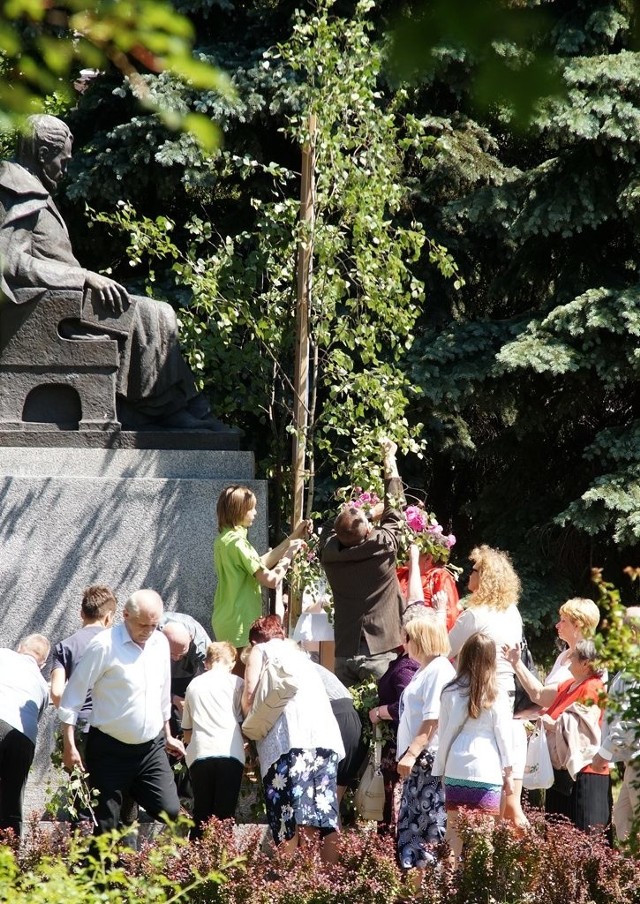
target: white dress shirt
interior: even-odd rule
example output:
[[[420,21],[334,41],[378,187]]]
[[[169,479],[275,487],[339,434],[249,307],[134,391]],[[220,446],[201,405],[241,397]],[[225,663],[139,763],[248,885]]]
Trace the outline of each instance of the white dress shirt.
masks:
[[[170,651],[168,641],[162,632],[155,631],[142,647],[132,640],[124,623],[99,633],[91,642],[74,670],[64,691],[58,712],[61,723],[75,724],[88,692],[92,692],[93,708],[90,724],[115,739],[128,744],[139,744],[154,739],[160,732],[171,713],[170,680]]]
[[[37,736],[38,722],[49,701],[49,691],[36,660],[30,655],[3,648],[0,651],[0,720],[4,721],[27,736],[35,745]]]

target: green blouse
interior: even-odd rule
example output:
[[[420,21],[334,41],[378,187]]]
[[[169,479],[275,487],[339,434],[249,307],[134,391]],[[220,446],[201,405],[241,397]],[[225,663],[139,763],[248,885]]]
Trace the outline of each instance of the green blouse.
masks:
[[[239,648],[248,645],[248,634],[251,624],[262,615],[262,594],[260,585],[254,576],[257,570],[264,567],[257,552],[247,539],[247,528],[240,526],[225,528],[216,539],[214,543],[214,562],[218,578],[213,607],[212,625],[216,640],[229,642]]]

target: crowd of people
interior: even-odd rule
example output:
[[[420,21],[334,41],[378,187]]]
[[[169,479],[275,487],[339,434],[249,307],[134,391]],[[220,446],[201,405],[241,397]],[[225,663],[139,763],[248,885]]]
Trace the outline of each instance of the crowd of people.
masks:
[[[185,804],[193,818],[192,839],[198,839],[211,815],[223,819],[236,815],[248,743],[241,730],[267,668],[274,662],[295,680],[295,689],[255,744],[268,821],[275,845],[289,853],[304,839],[315,839],[326,862],[336,859],[342,795],[356,780],[368,752],[349,688],[366,678],[377,681],[378,700],[367,716],[374,727],[387,726],[382,762],[386,807],[378,829],[395,837],[399,864],[413,876],[435,863],[446,840],[454,859],[463,855],[458,813],[467,808],[510,820],[518,832],[528,827],[521,800],[527,747],[526,720],[541,719],[554,762],[554,783],[546,793],[546,812],[565,816],[584,831],[611,824],[610,762],[626,761],[630,778],[637,775],[638,739],[615,707],[604,714],[605,686],[592,639],[599,622],[599,609],[591,600],[573,599],[561,605],[557,633],[565,646],[543,684],[521,661],[523,626],[518,607],[520,583],[507,553],[481,545],[473,550],[464,611],[444,561],[410,546],[408,566],[398,574],[397,560],[403,521],[403,494],[392,441],[383,443],[385,490],[384,502],[370,518],[361,508],[346,504],[321,538],[320,559],[333,595],[335,611],[335,674],[320,666],[287,637],[279,617],[262,615],[262,587],[274,587],[283,579],[313,526],[303,520],[277,548],[260,557],[246,535],[256,516],[256,497],[246,486],[227,487],[217,502],[219,534],[213,550],[218,579],[212,621],[215,642],[191,615],[166,611],[158,592],[139,589],[124,604],[122,621],[114,624],[117,602],[111,588],[95,584],[84,591],[80,614],[83,627],[54,646],[50,687],[41,675],[50,653],[49,640],[36,633],[24,639],[16,651],[0,650],[0,827],[21,831],[24,786],[33,759],[38,721],[50,700],[58,709],[65,767],[85,769],[96,793],[95,833],[133,824],[142,808],[151,817],[175,820]],[[628,836],[637,802],[637,787],[626,779],[613,818],[618,837]],[[611,693],[627,699],[634,683],[622,673],[612,682]],[[529,696],[531,707],[514,713],[517,680]],[[183,759],[187,763],[177,780],[171,763]],[[628,609],[629,622],[638,626],[640,612]]]

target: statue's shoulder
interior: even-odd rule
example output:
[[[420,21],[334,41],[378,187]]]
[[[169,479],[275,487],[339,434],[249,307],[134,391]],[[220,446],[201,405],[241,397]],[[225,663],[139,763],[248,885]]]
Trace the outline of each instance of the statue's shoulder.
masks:
[[[37,177],[15,161],[5,160],[0,163],[0,188],[3,192],[7,192],[21,197],[25,196],[42,198],[45,202],[50,194]]]

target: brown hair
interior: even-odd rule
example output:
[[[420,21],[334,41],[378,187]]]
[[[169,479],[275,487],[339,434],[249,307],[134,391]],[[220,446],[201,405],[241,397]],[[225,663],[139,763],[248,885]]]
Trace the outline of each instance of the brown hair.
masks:
[[[240,485],[233,485],[226,488],[220,493],[217,503],[218,530],[221,531],[226,528],[231,528],[239,526],[248,512],[257,504],[256,496],[248,487]]]
[[[367,536],[369,529],[369,523],[364,513],[360,508],[353,506],[347,506],[339,513],[334,522],[334,530],[340,543],[344,546],[349,547],[355,546],[362,542]]]
[[[83,614],[89,621],[96,621],[103,618],[109,613],[115,613],[117,605],[117,600],[113,592],[108,586],[99,584],[87,586],[83,593],[81,608]]]
[[[473,549],[470,554],[469,558],[478,574],[479,583],[478,588],[471,596],[468,601],[469,606],[485,605],[491,608],[502,611],[508,609],[510,605],[518,603],[521,587],[520,581],[514,569],[509,555],[501,550],[482,545]]]
[[[227,666],[230,670],[235,666],[237,655],[237,650],[231,643],[224,641],[210,643],[206,648],[205,664],[209,667],[217,663],[221,663]]]
[[[496,644],[488,635],[477,632],[470,636],[461,648],[458,658],[456,678],[448,686],[468,688],[469,699],[468,706],[468,713],[471,718],[478,718],[482,709],[489,708],[495,702],[498,692],[496,666],[497,661]]]
[[[286,637],[282,622],[279,616],[275,615],[269,615],[258,618],[251,626],[249,632],[249,643],[254,644],[263,643],[275,638],[284,639]]]

